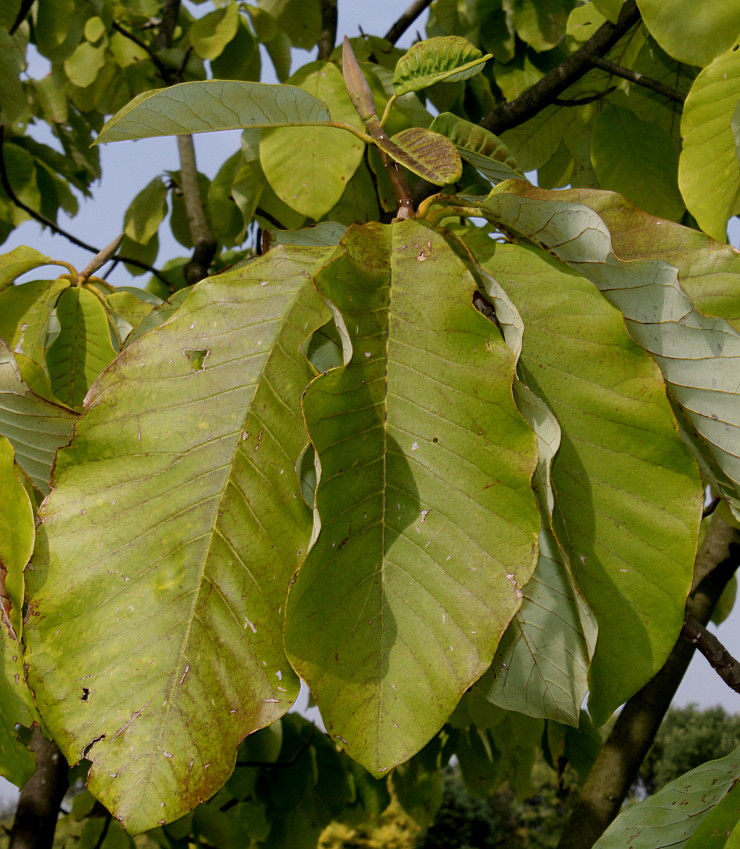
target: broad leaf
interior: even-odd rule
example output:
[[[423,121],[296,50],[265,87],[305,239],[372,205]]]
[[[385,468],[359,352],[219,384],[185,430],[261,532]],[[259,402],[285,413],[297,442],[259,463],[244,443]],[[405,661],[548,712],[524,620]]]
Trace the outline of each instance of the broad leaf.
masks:
[[[435,117],[429,129],[447,136],[456,146],[460,156],[488,179],[495,183],[520,176],[520,172],[514,159],[507,147],[498,137],[479,126],[459,118],[451,113],[444,113]]]
[[[260,0],[260,6],[274,17],[280,27],[287,35],[296,47],[309,50],[314,47],[321,31],[322,22],[320,5],[318,0]]]
[[[205,59],[213,60],[220,56],[226,46],[235,36],[239,27],[239,12],[237,4],[233,0],[223,8],[218,9],[203,16],[194,21],[189,28],[187,36],[196,54]]]
[[[143,189],[136,196],[127,209],[124,218],[124,232],[132,240],[142,245],[146,245],[157,232],[167,212],[167,189],[164,182],[160,177],[156,177]]]
[[[305,438],[298,402],[312,372],[299,350],[303,340],[328,319],[326,307],[305,278],[332,250],[284,247],[234,270],[202,282],[166,322],[129,345],[93,386],[73,444],[58,456],[53,493],[45,504],[29,587],[33,614],[25,629],[35,692],[44,720],[71,763],[85,755],[92,763],[89,788],[134,833],[171,821],[212,795],[232,773],[238,742],[285,713],[297,695],[297,681],[282,650],[281,611],[289,578],[301,561],[310,535],[311,517],[302,500],[294,467]],[[96,638],[93,645],[78,638],[81,619]]]
[[[740,458],[737,451],[740,437],[737,372],[740,367],[740,334],[722,319],[707,317],[697,311],[681,287],[676,269],[659,259],[625,263],[613,254],[609,230],[596,213],[584,205],[559,200],[558,193],[541,190],[519,181],[511,181],[494,190],[484,204],[503,225],[541,245],[592,281],[607,299],[623,313],[628,330],[635,341],[652,355],[662,372],[670,399],[677,409],[682,435],[735,513],[740,516]]]
[[[73,411],[59,405],[51,403],[36,395],[23,383],[12,352],[4,342],[0,339],[0,435],[7,437],[14,447],[16,460],[37,487],[45,494],[49,491],[50,471],[57,449],[70,441],[74,424],[78,417]]]
[[[99,297],[83,287],[72,286],[63,291],[56,304],[56,313],[60,332],[47,351],[46,360],[52,388],[59,400],[73,407],[80,406],[91,385],[103,369],[114,359],[116,352],[112,346],[106,311]]]
[[[619,192],[648,213],[668,219],[680,219],[685,210],[684,203],[676,183],[678,172],[678,146],[667,132],[657,124],[641,120],[629,109],[609,105],[601,111],[594,122],[591,147],[592,164],[601,187]]]
[[[97,139],[97,143],[171,135],[186,134],[231,129],[299,125],[306,122],[322,122],[331,120],[328,108],[320,101],[296,86],[276,85],[238,81],[209,80],[202,82],[187,82],[156,91],[143,93],[135,98],[106,123]]]
[[[260,159],[265,176],[280,199],[307,217],[317,220],[329,212],[339,200],[361,161],[365,146],[362,141],[349,133],[330,128],[309,127],[265,130],[262,134],[260,145]],[[332,120],[358,125],[358,117],[346,90],[341,73],[333,63],[319,62],[307,65],[290,79],[291,83],[328,106]]]
[[[42,280],[12,286],[0,293],[0,336],[15,353],[22,354],[40,364],[44,364],[50,318],[60,294],[72,284],[68,277],[61,277],[54,281]]]
[[[464,38],[457,36],[447,36],[429,39],[416,44],[398,60],[393,77],[393,83],[396,94],[401,95],[426,88],[440,82],[453,82],[468,79],[481,71],[486,61],[491,58],[491,54],[483,55],[481,51]]]
[[[700,15],[693,14],[696,8],[691,0],[637,0],[644,22],[651,34],[665,51],[677,60],[693,65],[706,66],[716,56],[732,47],[740,33],[740,6],[726,0],[703,0]]]
[[[562,199],[585,203],[599,214],[611,233],[614,254],[626,261],[644,259],[661,260],[677,268],[680,285],[702,313],[723,318],[740,331],[740,253],[729,245],[715,241],[699,231],[672,222],[657,219],[643,212],[618,195],[607,192],[579,189],[559,193]]]
[[[376,776],[411,757],[438,731],[462,694],[488,668],[497,642],[521,601],[521,590],[534,568],[539,520],[529,482],[536,462],[534,437],[513,404],[514,357],[495,327],[471,305],[476,280],[441,235],[420,221],[350,228],[341,244],[342,252],[315,277],[318,290],[340,312],[352,342],[351,361],[313,381],[304,398],[305,416],[322,471],[316,499],[322,529],[289,594],[285,640],[292,664],[311,687],[333,739]]]
[[[679,185],[687,207],[703,230],[715,239],[724,242],[726,238],[727,220],[740,210],[740,172],[732,125],[732,120],[740,95],[740,50],[731,50],[719,56],[698,75],[685,102],[681,123],[681,131],[684,141],[679,163]]]
[[[266,252],[276,245],[292,245],[312,247],[332,247],[338,245],[347,228],[343,225],[332,221],[325,221],[313,226],[296,230],[263,230],[263,251]]]
[[[740,772],[740,748],[724,758],[708,762],[678,778],[644,801],[629,808],[620,814],[594,846],[594,849],[675,849],[685,847],[692,836],[711,813],[733,792]]]
[[[562,440],[551,469],[555,512],[554,529],[583,592],[598,621],[599,635],[591,670],[591,711],[599,725],[658,670],[674,645],[683,621],[685,600],[690,587],[702,499],[701,482],[692,456],[679,437],[659,369],[628,336],[622,317],[589,282],[536,250],[490,242],[487,252],[478,251],[479,258],[518,308],[525,325],[520,370],[521,379],[546,402],[562,428]],[[564,686],[573,670],[562,670],[559,683]]]
[[[412,127],[395,134],[389,141],[397,149],[389,153],[393,159],[404,165],[417,174],[437,185],[443,186],[456,182],[462,174],[462,164],[455,145],[447,137],[427,129]]]
[[[63,265],[63,263],[56,262],[30,247],[20,246],[7,253],[0,256],[0,291],[4,290],[23,274],[34,269],[48,264]]]

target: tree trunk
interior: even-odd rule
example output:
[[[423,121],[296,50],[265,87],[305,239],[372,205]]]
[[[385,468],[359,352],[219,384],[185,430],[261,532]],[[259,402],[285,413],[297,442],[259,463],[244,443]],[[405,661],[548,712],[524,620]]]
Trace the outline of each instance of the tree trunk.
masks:
[[[574,805],[569,819],[558,843],[558,849],[590,849],[617,815],[691,660],[696,646],[682,636],[676,644],[664,666],[653,679],[625,704]],[[687,611],[703,624],[707,623],[722,592],[740,564],[740,530],[714,515],[696,559],[694,588],[687,602]]]
[[[44,737],[39,728],[34,727],[29,748],[37,755],[37,770],[24,786],[21,791],[10,837],[9,849],[51,849],[62,800],[68,788],[68,766],[57,745]]]

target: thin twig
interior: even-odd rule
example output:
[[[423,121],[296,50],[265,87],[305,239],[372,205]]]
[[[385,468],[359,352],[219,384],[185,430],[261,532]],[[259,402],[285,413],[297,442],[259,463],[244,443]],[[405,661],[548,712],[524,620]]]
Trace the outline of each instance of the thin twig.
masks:
[[[135,35],[123,27],[117,22],[113,20],[112,28],[131,41],[145,51],[151,60],[163,81],[169,85],[172,83],[171,74],[169,70],[163,63],[153,48]]]
[[[155,46],[157,50],[168,49],[172,44],[180,8],[180,0],[165,0],[157,33],[155,40]]]
[[[549,72],[534,85],[521,94],[513,101],[501,104],[480,122],[481,126],[493,133],[498,134],[518,126],[533,117],[586,73],[590,69],[592,57],[605,54],[623,37],[640,18],[640,13],[635,0],[627,0],[622,8],[617,25],[607,21],[582,46]]]
[[[8,198],[15,206],[24,211],[35,220],[47,227],[53,232],[65,238],[73,244],[96,255],[100,253],[101,249],[83,241],[59,226],[53,221],[23,202],[16,194],[10,183],[4,156],[4,125],[0,125],[0,183]],[[150,272],[170,289],[170,283],[164,275],[155,268],[148,264],[137,259],[123,256],[117,256],[116,261],[137,267]]]
[[[336,41],[338,18],[337,0],[321,0],[320,4],[322,25],[321,32],[317,41],[318,53],[317,58],[320,60],[328,60],[335,46]]]
[[[384,38],[392,44],[395,44],[404,33],[426,8],[431,5],[432,0],[415,0],[389,29]]]
[[[97,841],[96,841],[94,849],[101,849],[104,843],[108,833],[112,818],[111,814],[108,812],[106,812],[106,817],[100,834]]]
[[[599,101],[617,89],[615,86],[611,86],[603,91],[579,98],[569,99],[554,98],[552,102],[560,106],[571,107],[575,107]]]
[[[694,617],[690,613],[686,613],[681,633],[683,637],[693,644],[704,656],[717,673],[728,686],[736,692],[740,693],[740,663],[729,652],[717,637],[712,633]]]
[[[15,20],[7,33],[12,36],[20,26],[27,16],[35,0],[22,0],[18,13]]]
[[[659,81],[619,65],[600,56],[592,55],[589,60],[592,65],[606,71],[612,75],[622,78],[649,89],[661,95],[674,102],[681,104],[685,103],[685,95]]]

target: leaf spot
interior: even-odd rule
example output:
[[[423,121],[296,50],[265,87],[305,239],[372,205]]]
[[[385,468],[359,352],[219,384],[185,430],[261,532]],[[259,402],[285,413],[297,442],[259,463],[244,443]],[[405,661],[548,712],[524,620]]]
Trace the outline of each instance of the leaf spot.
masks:
[[[425,522],[427,517],[431,511],[429,510],[422,510],[420,514],[420,520],[423,524]]]
[[[417,442],[413,442],[415,443],[412,443],[411,450],[414,451],[418,450],[418,446],[419,447]]]
[[[170,753],[166,751],[163,751],[163,753],[164,757],[169,758],[171,758],[170,759],[174,757],[173,754]]]

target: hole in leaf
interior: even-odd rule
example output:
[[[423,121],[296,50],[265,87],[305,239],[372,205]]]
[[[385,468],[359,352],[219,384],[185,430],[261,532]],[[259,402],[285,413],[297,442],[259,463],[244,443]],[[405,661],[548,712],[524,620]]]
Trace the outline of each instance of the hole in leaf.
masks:
[[[433,443],[437,444],[439,441],[440,440],[436,437],[435,436],[432,440]]]
[[[185,349],[183,352],[190,364],[191,370],[194,372],[198,372],[205,369],[205,361],[210,352],[209,350],[195,349]]]
[[[83,686],[82,691],[82,695],[80,700],[84,702],[88,702],[90,692],[89,688]]]

